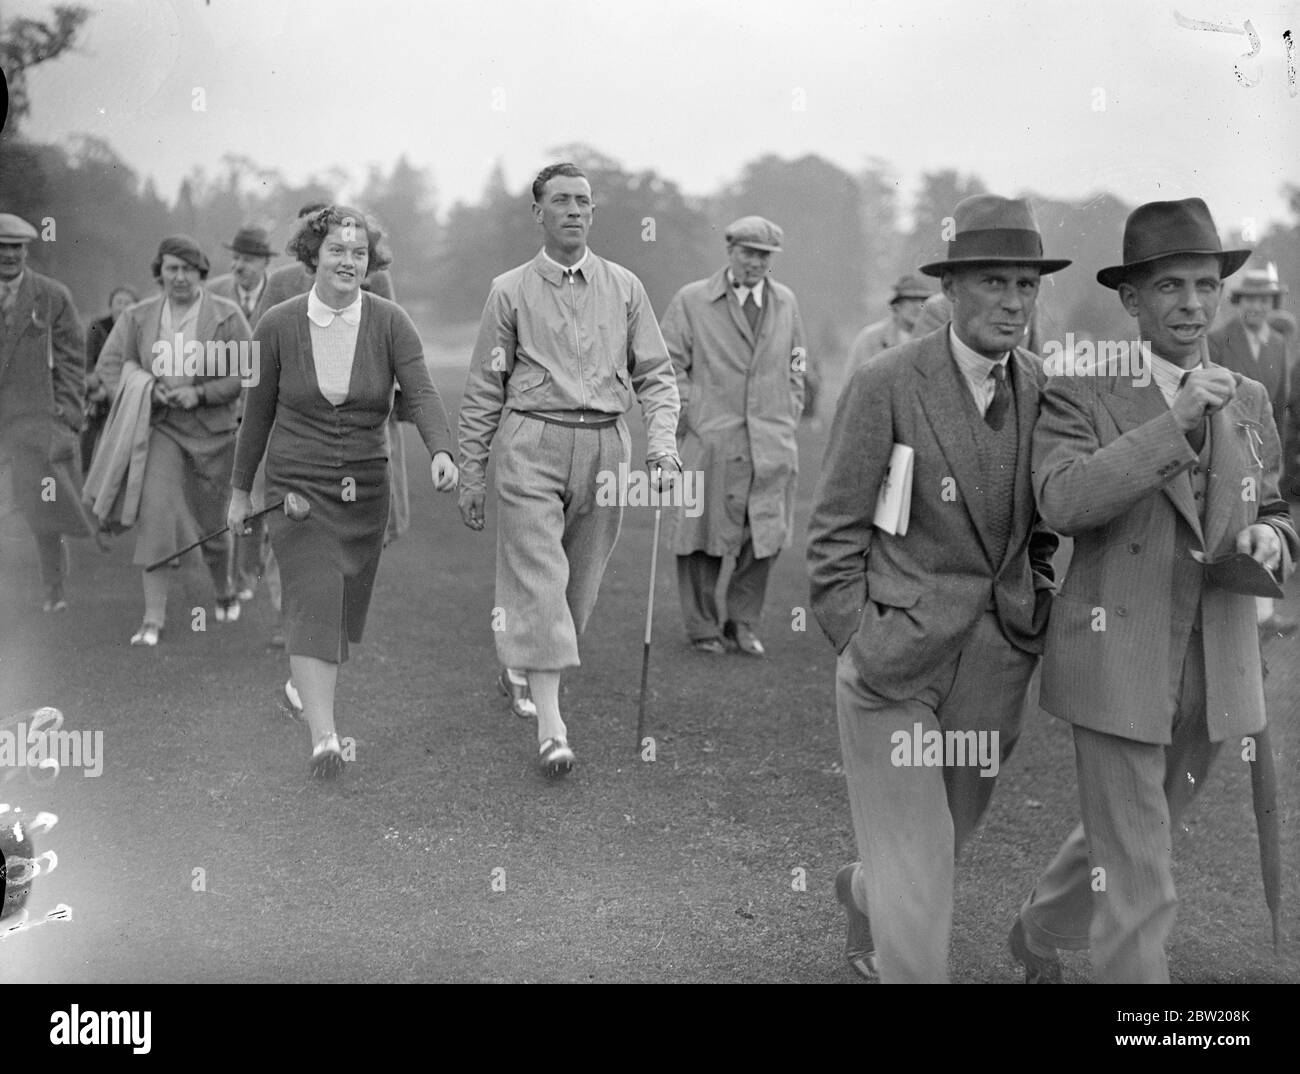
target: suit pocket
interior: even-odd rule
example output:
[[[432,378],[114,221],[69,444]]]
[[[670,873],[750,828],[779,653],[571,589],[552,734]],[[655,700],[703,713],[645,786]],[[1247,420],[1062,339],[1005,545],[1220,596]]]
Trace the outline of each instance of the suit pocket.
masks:
[[[867,596],[870,601],[883,606],[905,609],[911,609],[917,602],[920,595],[920,588],[913,582],[897,576],[868,571],[867,578]]]

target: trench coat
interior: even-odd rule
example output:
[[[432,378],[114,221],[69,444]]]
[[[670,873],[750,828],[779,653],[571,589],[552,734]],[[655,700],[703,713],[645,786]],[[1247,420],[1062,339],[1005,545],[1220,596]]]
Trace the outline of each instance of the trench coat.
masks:
[[[707,279],[689,283],[675,295],[660,326],[677,376],[681,407],[677,438],[683,471],[701,473],[703,509],[695,518],[678,508],[670,545],[677,556],[702,551],[717,557],[739,554],[748,530],[755,558],[773,557],[792,540],[797,473],[797,427],[804,403],[807,361],[802,324],[795,295],[787,286],[766,278],[758,337],[754,336],[722,269]]]
[[[11,466],[14,504],[26,517],[33,532],[87,535],[88,531],[77,505],[80,495],[80,455],[77,437],[83,418],[85,367],[84,335],[71,295],[64,285],[27,267],[7,322],[0,324],[0,463]],[[52,499],[46,491],[49,477],[56,479]]]

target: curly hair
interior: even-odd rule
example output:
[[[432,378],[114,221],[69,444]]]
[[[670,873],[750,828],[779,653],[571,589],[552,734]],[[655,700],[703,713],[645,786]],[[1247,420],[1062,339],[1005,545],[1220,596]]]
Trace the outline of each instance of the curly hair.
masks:
[[[352,226],[362,228],[367,236],[368,261],[366,270],[368,274],[389,268],[393,258],[383,230],[373,217],[357,209],[339,205],[330,205],[299,219],[298,229],[285,248],[287,253],[297,258],[310,272],[314,273],[318,265],[320,248],[331,228]]]
[[[575,165],[566,161],[546,166],[538,173],[530,187],[534,204],[540,204],[546,183],[550,179],[557,176],[576,178],[587,178],[584,172]]]

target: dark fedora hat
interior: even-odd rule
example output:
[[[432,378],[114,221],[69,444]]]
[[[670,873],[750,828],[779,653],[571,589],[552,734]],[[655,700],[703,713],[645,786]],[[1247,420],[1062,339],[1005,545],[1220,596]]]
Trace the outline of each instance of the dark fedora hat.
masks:
[[[1177,201],[1149,202],[1136,208],[1127,218],[1123,239],[1123,264],[1101,269],[1096,275],[1098,283],[1113,290],[1128,278],[1132,269],[1167,257],[1193,255],[1213,255],[1219,259],[1221,277],[1231,276],[1247,261],[1252,250],[1224,250],[1208,208],[1201,198],[1190,198]]]
[[[269,246],[269,235],[265,229],[250,225],[241,227],[230,244],[224,244],[226,249],[251,256],[266,257],[276,256],[275,251]]]
[[[948,244],[948,258],[920,266],[919,272],[937,278],[944,270],[982,263],[1025,264],[1035,266],[1044,274],[1058,271],[1070,265],[1070,260],[1043,258],[1042,238],[1028,202],[1022,199],[1009,199],[994,195],[975,195],[963,199],[954,209],[955,236]]]

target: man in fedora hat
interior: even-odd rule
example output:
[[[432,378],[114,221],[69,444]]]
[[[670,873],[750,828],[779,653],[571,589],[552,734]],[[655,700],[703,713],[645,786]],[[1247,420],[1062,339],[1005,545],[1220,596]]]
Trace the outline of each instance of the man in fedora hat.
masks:
[[[1218,304],[1223,279],[1241,268],[1251,251],[1224,250],[1205,202],[1195,198],[1142,205],[1127,218],[1122,264],[1098,271],[1097,282],[1115,291],[1149,348],[1149,373],[1053,376],[1045,392],[1033,449],[1035,491],[1042,516],[1057,532],[1074,538],[1073,560],[1048,628],[1040,698],[1042,708],[1073,725],[1082,820],[1028,896],[1011,931],[1010,946],[1031,984],[1060,981],[1059,949],[1089,949],[1098,982],[1169,982],[1164,946],[1176,913],[1170,842],[1181,813],[1202,785],[1219,747],[1261,732],[1265,724],[1260,652],[1252,599],[1204,563],[1244,553],[1282,582],[1300,545],[1278,488],[1280,448],[1264,387],[1208,360],[1205,336]]]
[[[703,511],[678,506],[672,542],[686,633],[696,651],[720,655],[730,646],[741,653],[761,657],[766,650],[754,630],[761,615],[769,573],[778,553],[791,539],[798,465],[796,432],[803,407],[807,359],[798,304],[791,289],[769,277],[772,255],[781,249],[783,229],[758,215],[735,220],[725,231],[728,264],[706,279],[686,284],[671,301],[661,325],[677,377],[681,408],[677,440],[684,470],[702,475]],[[725,616],[719,613],[716,592],[724,556],[735,556],[735,566],[727,587]]]
[[[236,301],[253,330],[267,307],[261,302],[268,283],[268,265],[275,253],[269,244],[269,233],[261,227],[249,224],[240,228],[231,243],[224,245],[231,253],[231,272],[207,281],[208,292]],[[240,601],[252,601],[258,582],[266,573],[272,593],[273,602],[278,608],[278,571],[271,556],[264,516],[250,522],[247,534],[235,534],[231,565],[233,586]],[[260,482],[255,481],[253,493],[260,506],[264,505],[264,470],[259,470]]]
[[[1260,382],[1270,397],[1275,425],[1284,449],[1284,459],[1290,459],[1297,448],[1292,435],[1296,417],[1291,411],[1291,384],[1284,336],[1272,329],[1268,316],[1277,297],[1285,292],[1271,263],[1264,268],[1247,268],[1242,272],[1240,282],[1231,290],[1231,300],[1238,314],[1208,335],[1209,353],[1213,361],[1241,375]],[[1297,630],[1297,620],[1276,614],[1272,597],[1258,597],[1256,601],[1260,632],[1265,635],[1288,636]]]
[[[1046,258],[1028,202],[980,194],[960,201],[953,213],[956,229],[946,257],[919,270],[939,278],[953,310],[947,328],[895,347],[859,368],[840,397],[810,521],[808,554],[813,612],[838,653],[836,691],[842,753],[860,860],[841,869],[835,887],[849,919],[849,964],[862,975],[888,982],[946,982],[955,859],[989,804],[997,772],[1015,744],[1051,601],[1056,536],[1040,525],[1031,490],[1031,438],[1045,376],[1038,358],[1019,347],[1038,293],[1040,276],[1069,266],[1070,261]],[[897,444],[911,451],[910,518],[906,527],[875,525],[877,496],[885,479],[904,480],[890,465]]]
[[[936,292],[918,276],[904,275],[895,284],[889,305],[890,311],[887,316],[865,327],[852,343],[846,375],[846,380],[866,361],[885,350],[910,340],[923,304]]]
[[[20,216],[0,212],[0,473],[8,469],[13,499],[36,539],[46,613],[66,609],[64,586],[67,566],[64,535],[89,536],[80,502],[79,432],[83,421],[85,365],[83,330],[71,296],[64,284],[36,272],[26,265],[29,244],[39,238],[35,228]]]

